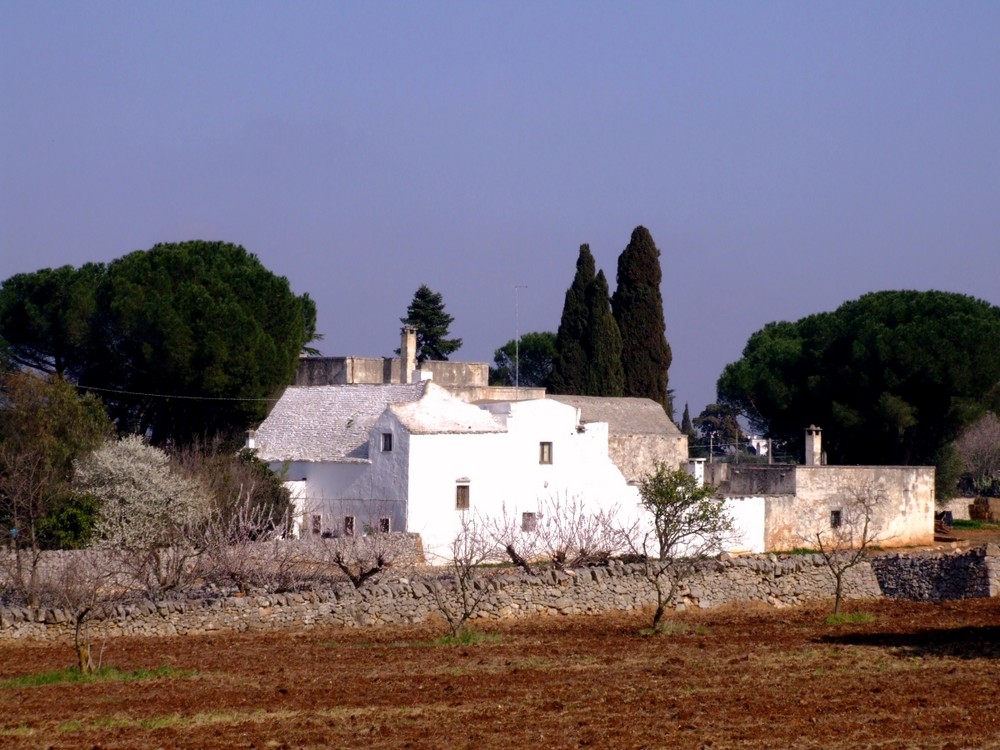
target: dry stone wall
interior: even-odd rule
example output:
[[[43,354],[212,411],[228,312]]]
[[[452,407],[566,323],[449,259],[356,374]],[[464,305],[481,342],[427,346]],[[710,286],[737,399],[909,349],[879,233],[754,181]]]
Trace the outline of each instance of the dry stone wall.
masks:
[[[452,583],[434,573],[380,583],[358,590],[346,587],[291,593],[241,596],[233,595],[162,602],[118,605],[92,628],[109,637],[137,635],[157,636],[320,626],[355,627],[419,623],[439,615],[438,598],[455,596]],[[594,614],[611,610],[630,610],[649,606],[655,602],[655,590],[642,573],[642,565],[613,562],[607,566],[565,571],[549,571],[533,576],[507,570],[476,583],[487,590],[477,618],[514,618],[543,615]],[[830,572],[819,555],[774,556],[770,555],[707,560],[679,589],[677,609],[757,602],[779,607],[832,598],[833,584]],[[993,546],[964,554],[917,556],[891,555],[871,559],[851,569],[845,579],[845,598],[870,599],[885,595],[927,599],[997,595],[1000,578],[1000,550]],[[73,635],[72,614],[58,609],[0,609],[0,640],[31,638],[69,642]]]
[[[883,555],[871,559],[870,563],[884,596],[916,600],[940,600],[966,598],[983,598],[1000,596],[1000,548],[995,544],[991,544],[968,552],[958,552],[948,555],[929,553]]]

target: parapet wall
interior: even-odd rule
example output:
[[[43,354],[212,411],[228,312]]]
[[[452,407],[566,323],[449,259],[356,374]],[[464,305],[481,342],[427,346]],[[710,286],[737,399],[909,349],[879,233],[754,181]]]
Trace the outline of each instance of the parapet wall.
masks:
[[[295,593],[242,596],[236,595],[116,606],[104,621],[93,626],[110,637],[125,635],[157,636],[317,626],[359,627],[423,622],[438,615],[438,597],[455,597],[454,585],[445,578],[414,576],[355,590],[348,586]],[[608,566],[565,571],[548,571],[536,577],[508,570],[475,584],[488,589],[477,618],[515,618],[540,615],[585,614],[642,608],[655,604],[655,590],[643,574],[642,565],[613,562]],[[682,585],[677,595],[676,609],[756,602],[782,607],[833,597],[833,581],[829,570],[819,555],[765,556],[716,559],[704,563]],[[883,595],[931,599],[995,596],[1000,592],[1000,549],[994,545],[963,554],[875,557],[849,570],[845,578],[844,598],[869,600]],[[0,609],[0,640],[28,638],[69,642],[74,637],[70,613],[60,610]]]

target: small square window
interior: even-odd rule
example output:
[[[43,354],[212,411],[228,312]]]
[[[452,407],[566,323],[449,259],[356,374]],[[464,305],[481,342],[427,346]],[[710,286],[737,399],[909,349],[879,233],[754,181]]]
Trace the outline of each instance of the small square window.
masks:
[[[382,433],[381,438],[381,448],[383,452],[391,452],[393,449],[393,439],[392,433]]]
[[[468,510],[470,507],[470,490],[469,485],[465,484],[456,485],[456,510]]]
[[[355,516],[345,516],[344,521],[344,536],[354,536],[355,532]]]
[[[390,533],[390,517],[383,517],[379,519],[378,529],[380,533]]]
[[[839,509],[835,510],[831,510],[830,515],[830,524],[831,528],[839,528],[842,524],[842,511]]]
[[[537,515],[533,512],[524,512],[522,515],[522,523],[521,528],[522,532],[534,532],[537,527]]]
[[[540,442],[539,447],[539,464],[553,464],[552,446],[552,442]]]

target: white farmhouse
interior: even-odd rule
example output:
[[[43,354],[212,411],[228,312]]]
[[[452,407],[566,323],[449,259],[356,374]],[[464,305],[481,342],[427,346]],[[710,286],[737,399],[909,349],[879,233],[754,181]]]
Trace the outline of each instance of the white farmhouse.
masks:
[[[533,524],[541,507],[561,499],[583,505],[589,513],[620,510],[629,517],[636,511],[637,493],[609,457],[607,423],[581,421],[579,408],[550,399],[495,402],[477,405],[460,400],[430,380],[408,384],[289,387],[253,437],[259,457],[285,477],[292,489],[302,533],[359,534],[367,527],[421,534],[429,563],[440,560],[459,531],[463,512],[492,519],[503,515]]]

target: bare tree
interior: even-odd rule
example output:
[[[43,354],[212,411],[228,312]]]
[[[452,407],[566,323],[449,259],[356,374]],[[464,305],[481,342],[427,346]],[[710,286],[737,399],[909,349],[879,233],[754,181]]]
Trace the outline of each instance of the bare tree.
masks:
[[[4,529],[7,539],[8,551],[0,560],[4,573],[14,590],[24,596],[30,606],[37,606],[39,601],[39,564],[42,554],[40,525],[55,497],[61,490],[52,477],[50,468],[42,456],[36,453],[18,451],[14,446],[0,445],[0,464],[7,468],[0,473],[0,495],[4,500],[5,509],[2,515],[10,519],[10,530]]]
[[[60,554],[46,573],[49,579],[47,588],[53,605],[70,613],[74,627],[74,645],[80,671],[85,674],[95,671],[101,667],[105,638],[96,659],[92,646],[92,625],[97,620],[106,620],[113,606],[129,597],[130,590],[116,574],[111,558],[101,550],[92,548]]]
[[[617,517],[618,507],[592,510],[581,497],[568,495],[555,495],[539,501],[535,511],[518,513],[508,511],[505,503],[499,515],[485,520],[485,528],[499,547],[515,565],[532,574],[537,563],[549,562],[558,569],[572,568],[607,561],[619,544],[613,521]]]
[[[699,485],[695,477],[680,469],[673,470],[661,463],[655,472],[642,478],[639,487],[641,505],[647,515],[621,532],[623,543],[642,564],[645,576],[655,589],[657,601],[652,623],[654,631],[659,625],[666,609],[674,602],[680,583],[695,571],[699,562],[722,551],[725,546],[736,541],[739,536],[722,500],[716,496],[716,488],[710,485]]]
[[[591,510],[583,499],[577,496],[563,495],[554,495],[540,504],[541,517],[537,524],[538,544],[541,554],[551,561],[557,569],[572,568],[595,563],[606,562],[620,543],[614,531],[614,520],[618,514],[618,508]]]
[[[359,536],[345,536],[329,539],[318,539],[313,542],[313,548],[318,551],[318,561],[325,565],[332,566],[341,572],[356,589],[361,588],[365,583],[376,580],[389,570],[398,567],[405,561],[407,540],[400,534],[396,534],[368,525],[365,533]]]
[[[964,474],[968,476],[974,490],[980,493],[987,493],[1000,478],[1000,419],[994,413],[987,413],[963,432],[956,442],[956,449]]]
[[[501,507],[501,514],[482,519],[482,530],[492,541],[498,550],[507,556],[513,564],[531,575],[535,574],[537,564],[544,561],[542,557],[542,545],[539,530],[541,511],[525,512],[519,513],[515,510],[508,510],[505,502]]]
[[[861,562],[869,548],[884,538],[876,523],[880,510],[887,502],[888,498],[884,489],[873,481],[866,481],[853,484],[845,488],[841,507],[831,509],[829,522],[814,530],[808,540],[822,556],[834,579],[835,585],[834,615],[839,615],[841,611],[844,578],[846,573]]]
[[[437,607],[446,621],[451,635],[456,636],[464,629],[468,620],[477,614],[484,599],[490,591],[490,584],[499,572],[498,567],[485,567],[488,563],[497,561],[502,555],[482,519],[473,517],[469,511],[462,513],[460,529],[450,544],[447,564],[454,587],[451,591],[436,583],[433,587]]]
[[[200,530],[194,546],[203,550],[198,571],[203,577],[236,587],[244,594],[255,589],[276,590],[293,588],[308,576],[309,557],[302,542],[282,539],[282,532],[287,524],[274,518],[272,509],[255,501],[253,482],[248,486],[238,488],[235,497],[213,507]]]

